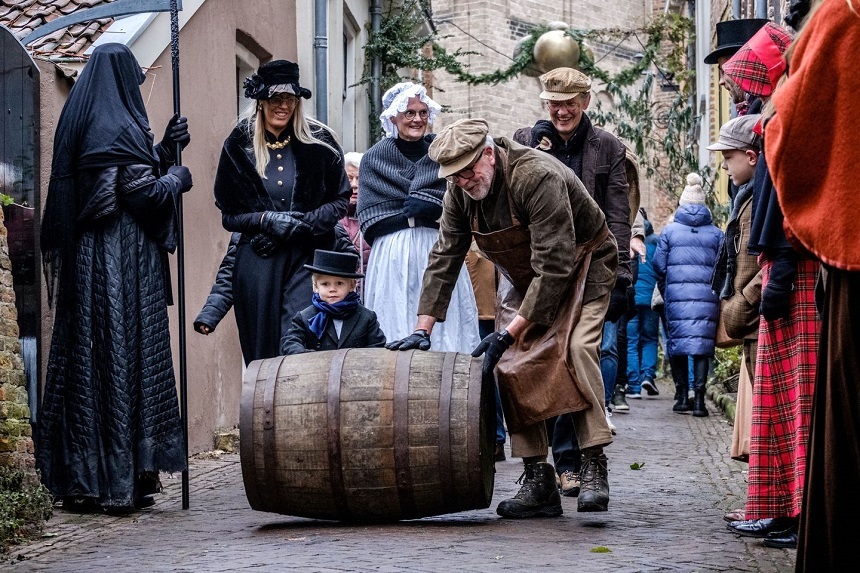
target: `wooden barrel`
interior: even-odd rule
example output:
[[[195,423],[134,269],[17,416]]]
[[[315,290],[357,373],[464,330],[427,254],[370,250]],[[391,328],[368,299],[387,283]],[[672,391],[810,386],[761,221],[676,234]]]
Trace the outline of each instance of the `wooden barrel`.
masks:
[[[492,498],[494,473],[495,403],[493,387],[482,389],[481,361],[467,354],[377,349],[344,349],[253,361],[244,376],[240,417],[240,454],[245,491],[252,509],[311,518],[356,521],[409,519],[488,507]]]

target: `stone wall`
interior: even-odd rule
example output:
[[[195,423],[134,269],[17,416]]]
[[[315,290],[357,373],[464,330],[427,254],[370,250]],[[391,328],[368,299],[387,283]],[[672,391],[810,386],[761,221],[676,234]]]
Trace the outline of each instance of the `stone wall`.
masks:
[[[4,222],[2,210],[0,210],[0,466],[12,467],[21,469],[34,467],[33,448],[29,418],[28,395],[18,339],[19,332],[18,328],[10,260],[8,254],[7,231]]]

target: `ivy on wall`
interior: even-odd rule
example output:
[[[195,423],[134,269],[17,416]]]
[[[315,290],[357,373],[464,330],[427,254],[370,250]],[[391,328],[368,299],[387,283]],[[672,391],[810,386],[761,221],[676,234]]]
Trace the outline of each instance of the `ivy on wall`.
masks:
[[[645,175],[664,193],[675,200],[680,196],[687,172],[700,172],[706,182],[710,182],[710,167],[699,165],[695,131],[699,117],[691,100],[695,71],[689,66],[687,48],[694,40],[693,20],[674,14],[659,14],[643,27],[634,29],[569,29],[564,32],[581,44],[580,69],[597,83],[612,97],[613,105],[606,109],[598,101],[588,114],[596,124],[609,126],[614,133],[629,143],[638,156]],[[458,49],[450,52],[438,43],[445,38],[434,31],[416,35],[424,23],[427,5],[426,0],[400,0],[391,2],[377,34],[373,34],[364,49],[368,62],[377,57],[382,61],[382,91],[398,82],[412,78],[402,76],[401,72],[445,70],[460,82],[472,85],[496,85],[515,78],[534,63],[531,58],[536,40],[550,28],[538,26],[522,41],[519,53],[506,68],[473,75],[461,61],[463,56],[476,53]],[[641,57],[616,73],[607,71],[586,47],[591,43],[618,46],[638,41]],[[671,92],[660,98],[655,92],[657,88]],[[367,73],[359,83],[369,83],[372,79]]]

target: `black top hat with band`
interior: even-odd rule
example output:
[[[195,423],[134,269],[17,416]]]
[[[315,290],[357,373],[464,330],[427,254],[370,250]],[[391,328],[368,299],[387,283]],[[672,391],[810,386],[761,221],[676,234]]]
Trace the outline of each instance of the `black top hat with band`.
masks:
[[[717,47],[703,59],[706,64],[717,64],[720,57],[729,57],[733,55],[761,28],[770,20],[764,19],[738,19],[716,23]]]
[[[303,267],[315,273],[346,278],[364,278],[363,274],[355,272],[359,262],[358,256],[352,253],[339,252],[322,250],[315,250],[313,264],[305,264]]]
[[[277,93],[289,93],[307,99],[311,97],[311,91],[299,85],[299,68],[296,63],[285,60],[274,60],[261,66],[255,74],[245,79],[243,86],[245,90],[245,97],[250,99],[265,100],[270,98]]]

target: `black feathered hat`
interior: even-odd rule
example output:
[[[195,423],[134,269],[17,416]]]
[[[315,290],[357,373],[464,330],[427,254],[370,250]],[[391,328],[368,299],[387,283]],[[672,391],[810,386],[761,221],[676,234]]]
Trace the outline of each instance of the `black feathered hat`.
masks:
[[[245,97],[250,99],[265,100],[270,98],[277,93],[289,93],[307,99],[311,97],[311,91],[299,85],[299,68],[296,63],[285,60],[275,60],[262,65],[255,74],[245,79],[243,86],[245,90]]]

